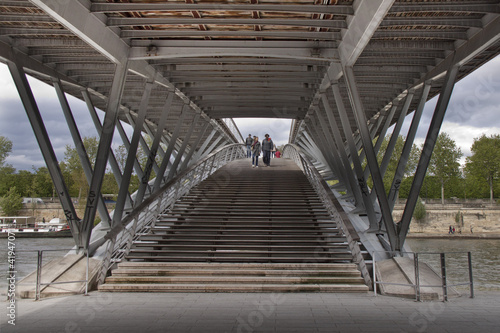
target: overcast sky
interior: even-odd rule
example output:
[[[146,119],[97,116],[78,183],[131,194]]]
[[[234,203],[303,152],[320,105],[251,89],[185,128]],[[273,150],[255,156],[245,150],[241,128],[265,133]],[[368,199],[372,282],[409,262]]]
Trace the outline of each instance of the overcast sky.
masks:
[[[453,93],[441,131],[448,133],[461,149],[465,156],[470,155],[470,148],[474,139],[482,135],[500,134],[500,55],[455,85]],[[7,159],[7,163],[11,164],[18,170],[31,170],[45,165],[22,104],[7,67],[0,63],[0,121],[0,135],[7,137],[13,142],[13,151]],[[60,161],[64,159],[65,146],[72,143],[68,129],[53,87],[49,86],[30,77],[29,80],[57,156]],[[291,121],[286,119],[275,119],[243,118],[245,119],[234,119],[244,139],[248,134],[257,135],[261,138],[268,132],[277,146],[288,142]],[[84,103],[78,99],[67,96],[82,136],[96,136],[97,134]],[[417,136],[416,143],[420,145],[424,141],[437,97],[427,102]],[[410,119],[407,119],[401,133],[405,135],[408,129]],[[122,144],[116,135],[115,145]]]

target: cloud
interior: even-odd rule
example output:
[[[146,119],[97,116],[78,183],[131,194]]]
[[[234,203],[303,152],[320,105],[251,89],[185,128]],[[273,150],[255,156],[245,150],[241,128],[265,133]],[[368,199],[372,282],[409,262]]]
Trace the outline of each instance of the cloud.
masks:
[[[274,118],[233,118],[238,127],[243,138],[247,138],[248,134],[255,135],[262,139],[266,133],[269,134],[276,146],[288,143],[291,121],[290,119]]]

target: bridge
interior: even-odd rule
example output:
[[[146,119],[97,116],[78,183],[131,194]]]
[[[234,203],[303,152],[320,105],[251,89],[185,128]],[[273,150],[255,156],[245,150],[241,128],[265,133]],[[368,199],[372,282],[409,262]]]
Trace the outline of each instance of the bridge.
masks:
[[[321,249],[324,265],[339,261],[354,262],[366,285],[370,285],[366,262],[373,251],[402,252],[420,189],[455,83],[500,53],[500,6],[497,0],[456,1],[334,0],[314,1],[206,1],[132,2],[32,0],[0,0],[0,58],[9,68],[65,212],[77,248],[102,261],[101,284],[111,268],[123,261],[153,261],[274,262],[282,264],[308,260]],[[36,101],[28,81],[27,74],[54,86],[90,187],[84,216],[77,216]],[[257,172],[279,178],[279,187],[251,186],[260,183],[252,169],[233,176],[230,170],[244,159],[243,140],[233,120],[242,116],[293,119],[284,163]],[[401,222],[392,220],[392,209],[419,123],[426,100],[439,95]],[[66,95],[84,100],[100,135],[97,159],[92,168]],[[385,193],[383,179],[404,119],[411,116],[411,123],[389,194]],[[109,165],[120,188],[115,210],[109,215],[100,191],[105,171]],[[116,130],[129,151],[122,171],[110,148]],[[247,210],[239,203],[237,193],[273,203],[252,217],[252,202]],[[219,172],[234,180],[224,191],[216,185],[217,199],[204,192]],[[375,157],[390,126],[394,126],[388,147],[381,164]],[[131,194],[128,189],[134,172],[142,180],[138,190]],[[135,157],[139,148],[149,156],[143,169]],[[314,234],[314,243],[296,242],[294,237]],[[135,129],[129,138],[122,125],[126,123]],[[106,112],[102,123],[97,115],[97,109]],[[213,200],[203,210],[204,195]],[[143,133],[152,137],[152,144],[145,143]],[[226,241],[205,240],[207,234]],[[93,229],[97,213],[102,222]],[[289,174],[294,167],[304,175]],[[367,187],[367,178],[373,179],[373,188]],[[337,237],[346,246],[337,248]],[[324,181],[337,181],[333,188]]]

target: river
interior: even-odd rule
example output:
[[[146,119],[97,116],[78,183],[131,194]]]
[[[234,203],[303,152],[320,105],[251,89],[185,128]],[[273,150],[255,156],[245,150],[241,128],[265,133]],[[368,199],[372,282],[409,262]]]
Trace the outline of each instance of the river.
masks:
[[[409,244],[414,252],[443,252],[470,251],[472,255],[474,282],[475,290],[500,290],[500,262],[498,258],[500,254],[500,240],[470,239],[408,239]],[[16,252],[16,276],[17,280],[36,270],[37,250],[42,249],[59,251],[48,251],[43,254],[44,263],[55,257],[62,256],[73,246],[73,238],[21,238],[15,240]],[[448,275],[451,281],[463,282],[468,280],[467,259],[466,254],[448,254],[447,259]],[[5,296],[7,292],[8,250],[8,239],[0,239],[0,294]],[[421,255],[419,257],[439,271],[439,255]]]

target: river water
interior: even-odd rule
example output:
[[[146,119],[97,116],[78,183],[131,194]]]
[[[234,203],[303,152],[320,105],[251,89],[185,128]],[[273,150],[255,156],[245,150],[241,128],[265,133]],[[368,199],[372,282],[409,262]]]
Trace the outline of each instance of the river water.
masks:
[[[468,282],[469,278],[467,252],[471,252],[474,289],[481,290],[500,290],[500,259],[500,240],[496,239],[408,239],[407,241],[413,252],[424,253],[429,252],[446,253],[445,257],[448,280],[452,283],[457,283]],[[440,258],[439,254],[419,254],[419,260],[422,260],[431,265],[436,271],[440,272]],[[459,287],[456,289],[463,289],[466,287]]]
[[[474,286],[476,290],[500,290],[500,260],[500,240],[470,239],[408,239],[407,241],[414,252],[443,252],[470,251],[472,255]],[[72,237],[66,238],[19,238],[15,240],[16,254],[16,276],[18,280],[36,270],[37,254],[36,250],[58,250],[43,252],[43,263],[47,262],[53,258],[64,255],[74,245]],[[461,253],[451,253],[446,255],[447,265],[447,274],[451,283],[468,282],[468,273],[467,254]],[[5,296],[7,292],[8,250],[8,239],[0,239],[0,294]],[[439,272],[439,255],[419,254],[419,258],[432,266]]]

